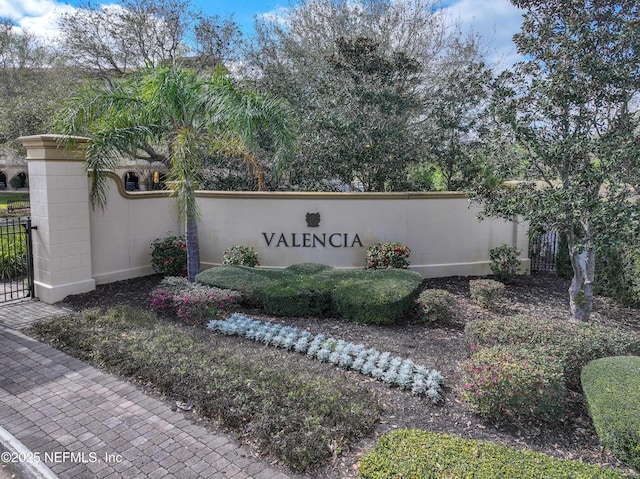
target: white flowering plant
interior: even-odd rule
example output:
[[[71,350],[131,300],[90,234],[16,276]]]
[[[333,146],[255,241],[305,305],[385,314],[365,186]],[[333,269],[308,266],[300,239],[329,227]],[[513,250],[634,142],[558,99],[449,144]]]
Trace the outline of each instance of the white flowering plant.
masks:
[[[227,265],[239,265],[251,267],[259,266],[260,262],[259,255],[257,251],[254,247],[235,244],[232,245],[224,251],[222,264]]]

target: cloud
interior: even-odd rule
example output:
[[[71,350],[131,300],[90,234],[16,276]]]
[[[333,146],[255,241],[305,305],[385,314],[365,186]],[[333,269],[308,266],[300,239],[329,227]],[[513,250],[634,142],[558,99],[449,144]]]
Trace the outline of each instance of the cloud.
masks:
[[[288,7],[277,6],[276,8],[264,13],[258,14],[257,17],[267,22],[273,23],[286,24],[286,18],[291,11],[292,10]]]
[[[3,14],[14,22],[18,28],[26,30],[42,37],[51,39],[56,37],[58,33],[58,29],[56,19],[59,13],[65,10],[72,10],[74,7],[51,0],[0,0],[0,10]]]
[[[497,69],[508,68],[521,59],[512,40],[512,36],[519,31],[524,11],[515,7],[507,0],[456,0],[442,10],[463,25],[463,30],[470,31],[481,36],[488,48],[487,59],[491,64],[495,64]]]

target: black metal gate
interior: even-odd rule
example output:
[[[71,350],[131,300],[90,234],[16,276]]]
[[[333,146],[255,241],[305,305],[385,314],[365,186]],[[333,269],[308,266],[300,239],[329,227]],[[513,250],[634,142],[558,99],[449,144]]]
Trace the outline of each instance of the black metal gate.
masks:
[[[33,254],[31,231],[32,231],[31,221],[30,217],[9,217],[0,219],[0,275],[2,282],[2,287],[0,291],[0,303],[26,298],[34,297]]]
[[[531,234],[529,244],[529,256],[531,263],[531,272],[556,272],[559,236],[555,230],[551,230],[536,234]]]

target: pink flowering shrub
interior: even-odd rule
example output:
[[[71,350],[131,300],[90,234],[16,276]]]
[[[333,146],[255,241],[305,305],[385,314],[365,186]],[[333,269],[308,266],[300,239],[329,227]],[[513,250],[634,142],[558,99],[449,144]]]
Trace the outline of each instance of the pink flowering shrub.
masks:
[[[479,349],[466,361],[461,364],[463,385],[462,396],[472,411],[485,418],[494,421],[506,420],[519,423],[534,419],[551,422],[559,420],[564,416],[565,406],[565,387],[562,363],[558,361],[552,356],[546,355],[541,352],[506,346]]]
[[[189,283],[185,278],[167,277],[161,282],[159,286],[150,293],[150,303],[152,308],[157,311],[170,316],[175,316],[188,325],[202,324],[218,315],[220,311],[228,310],[229,306],[238,301],[241,295],[237,292],[198,284]]]
[[[385,242],[376,244],[370,247],[367,252],[366,265],[365,269],[382,269],[391,268],[406,269],[409,265],[409,258],[411,251],[409,247],[396,242]]]
[[[591,360],[607,356],[640,355],[640,335],[617,328],[608,327],[591,323],[579,323],[553,319],[535,320],[522,316],[516,316],[500,319],[469,322],[465,328],[465,335],[468,343],[480,348],[502,345],[515,345],[528,350],[539,349],[543,354],[552,356],[564,365],[565,377],[568,387],[579,388],[581,369]]]

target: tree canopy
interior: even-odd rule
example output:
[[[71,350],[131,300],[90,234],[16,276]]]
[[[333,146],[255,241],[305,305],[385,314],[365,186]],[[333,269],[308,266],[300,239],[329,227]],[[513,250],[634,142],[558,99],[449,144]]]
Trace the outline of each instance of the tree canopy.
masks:
[[[232,18],[222,18],[216,15],[206,15],[196,9],[189,0],[121,0],[118,4],[98,5],[88,2],[74,10],[60,15],[59,20],[61,35],[60,49],[67,61],[82,71],[108,79],[135,69],[174,65],[189,66],[193,68],[212,70],[218,65],[235,60],[242,36],[239,28]]]
[[[0,20],[0,143],[15,156],[19,156],[23,151],[22,144],[16,140],[21,136],[41,133],[58,105],[61,98],[68,92],[73,74],[57,62],[52,51],[41,38],[25,30],[17,29],[9,19]]]
[[[299,122],[299,151],[289,166],[290,182],[300,188],[314,190],[355,187],[368,191],[410,190],[416,187],[409,179],[411,169],[427,161],[432,144],[429,139],[442,124],[431,120],[436,105],[429,101],[444,91],[451,92],[450,99],[456,101],[464,98],[468,119],[478,110],[475,103],[480,101],[480,91],[467,94],[468,82],[458,82],[454,93],[446,79],[454,58],[460,63],[469,62],[475,64],[464,75],[485,75],[485,68],[476,68],[481,56],[476,39],[464,37],[431,0],[408,1],[362,0],[304,0],[277,21],[262,19],[256,24],[257,36],[252,50],[248,54],[247,63],[258,84],[292,104]],[[461,149],[453,160],[459,163],[469,161],[468,152]],[[461,136],[474,134],[460,130],[455,133]],[[470,85],[478,85],[482,79],[475,79]],[[469,130],[477,125],[468,122]]]

